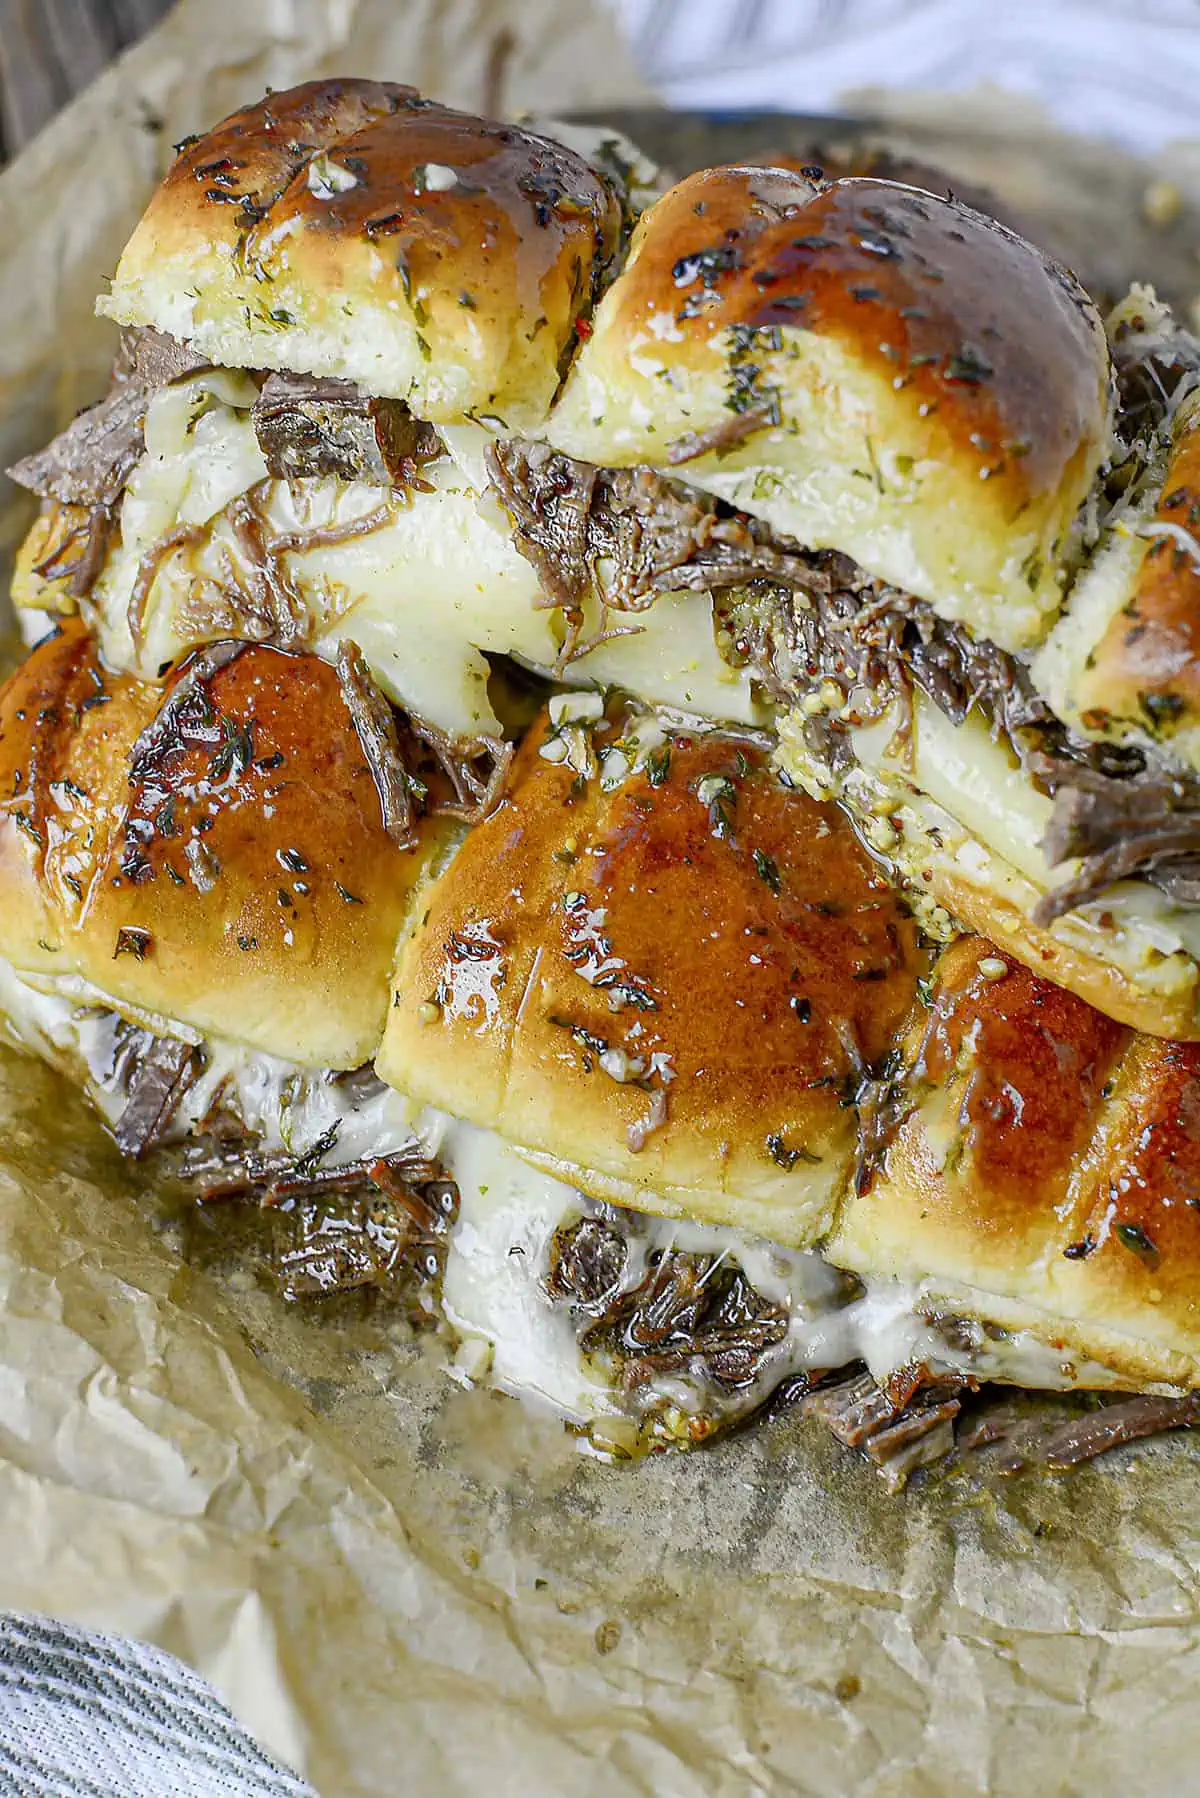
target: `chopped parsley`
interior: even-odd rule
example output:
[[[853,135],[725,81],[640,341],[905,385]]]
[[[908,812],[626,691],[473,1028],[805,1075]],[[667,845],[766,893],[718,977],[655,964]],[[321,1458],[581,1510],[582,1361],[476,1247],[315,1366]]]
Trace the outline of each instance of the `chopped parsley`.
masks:
[[[782,887],[782,879],[776,859],[756,848],[753,852],[754,865],[759,878],[769,887],[774,894],[779,895]]]
[[[1120,1222],[1114,1225],[1114,1232],[1118,1240],[1124,1247],[1144,1261],[1151,1268],[1158,1267],[1160,1256],[1157,1246],[1144,1229],[1138,1224]]]

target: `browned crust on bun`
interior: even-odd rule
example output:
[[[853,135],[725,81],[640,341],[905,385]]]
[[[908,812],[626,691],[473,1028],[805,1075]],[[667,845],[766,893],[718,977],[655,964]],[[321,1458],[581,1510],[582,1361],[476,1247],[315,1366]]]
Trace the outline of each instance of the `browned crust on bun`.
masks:
[[[1128,597],[1090,653],[1075,696],[1084,728],[1107,733],[1114,721],[1128,721],[1145,733],[1165,739],[1200,720],[1200,409],[1192,414],[1177,440],[1152,520],[1144,528],[1151,541]]]
[[[612,189],[580,156],[518,127],[487,121],[425,101],[413,89],[386,82],[324,79],[266,96],[184,146],[126,247],[102,310],[125,324],[158,326],[225,365],[280,369],[352,379],[373,394],[408,400],[419,417],[446,422],[485,412],[511,424],[543,417],[599,278],[616,247],[622,214]]]
[[[116,1001],[282,1057],[318,1066],[354,1067],[371,1057],[382,1033],[394,944],[437,832],[429,828],[416,849],[401,852],[383,828],[378,793],[332,668],[317,658],[249,645],[222,662],[226,644],[186,662],[163,689],[109,673],[81,625],[73,620],[32,654],[0,696],[0,952],[20,971],[76,974]]]
[[[402,952],[378,1070],[396,1087],[499,1131],[563,1177],[603,1196],[712,1222],[734,1222],[790,1244],[819,1235],[855,1162],[854,1124],[847,1100],[889,1046],[909,1008],[923,963],[912,924],[836,810],[778,786],[758,745],[734,734],[673,729],[657,760],[610,792],[545,757],[545,718],[522,745],[503,804],[466,842],[440,880]],[[615,725],[597,731],[599,749],[617,734]]]
[[[905,1088],[912,1104],[870,1189],[848,1200],[826,1250],[832,1260],[860,1272],[886,1273],[922,1282],[931,1302],[1014,1329],[1030,1329],[1062,1354],[1063,1380],[1098,1383],[1078,1362],[1097,1362],[1131,1385],[1200,1382],[1200,1303],[1195,1276],[1200,1230],[1200,1046],[1162,1043],[1126,1030],[978,939],[961,939],[940,958],[927,1013],[915,1021],[905,1046]]]
[[[1019,236],[954,200],[867,176],[819,184],[785,170],[730,167],[699,172],[671,189],[638,223],[628,264],[603,301],[551,421],[555,446],[598,463],[673,465],[701,485],[725,480],[717,489],[812,547],[842,548],[868,568],[1012,647],[1039,640],[1060,601],[1057,565],[1062,541],[1107,446],[1108,351],[1096,309],[1075,280]]]

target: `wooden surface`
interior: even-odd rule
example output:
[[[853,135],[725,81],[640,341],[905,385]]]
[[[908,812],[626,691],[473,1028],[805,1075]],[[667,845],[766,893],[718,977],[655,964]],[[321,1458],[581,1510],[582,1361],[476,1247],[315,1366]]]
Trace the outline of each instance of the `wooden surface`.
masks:
[[[10,157],[77,92],[93,79],[115,55],[139,39],[168,9],[172,0],[0,0],[0,160]]]

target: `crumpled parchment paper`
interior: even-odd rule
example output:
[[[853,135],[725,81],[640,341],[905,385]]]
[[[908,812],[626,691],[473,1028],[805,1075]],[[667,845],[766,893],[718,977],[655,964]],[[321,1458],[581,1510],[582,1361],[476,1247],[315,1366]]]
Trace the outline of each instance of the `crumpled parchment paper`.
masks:
[[[379,1311],[355,1317],[287,1310],[206,1219],[201,1252],[181,1257],[184,1227],[151,1175],[123,1163],[79,1104],[47,1070],[0,1051],[0,1604],[138,1635],[176,1653],[209,1678],[251,1729],[330,1798],[391,1794],[721,1798],[732,1794],[925,1795],[1177,1794],[1200,1790],[1193,1750],[1200,1737],[1200,1443],[1175,1438],[1060,1478],[943,1471],[892,1500],[871,1468],[795,1419],[701,1453],[615,1469],[581,1458],[557,1424],[496,1395],[451,1384],[436,1344]],[[163,145],[262,88],[323,68],[384,70],[465,104],[478,103],[485,37],[502,10],[481,0],[426,7],[306,0],[260,8],[197,0],[107,77],[0,179],[0,454],[30,449],[102,381],[109,332],[89,322],[90,300],[162,163]],[[539,0],[521,7],[510,104],[546,109],[641,97],[602,15]],[[22,507],[0,507],[11,536]]]

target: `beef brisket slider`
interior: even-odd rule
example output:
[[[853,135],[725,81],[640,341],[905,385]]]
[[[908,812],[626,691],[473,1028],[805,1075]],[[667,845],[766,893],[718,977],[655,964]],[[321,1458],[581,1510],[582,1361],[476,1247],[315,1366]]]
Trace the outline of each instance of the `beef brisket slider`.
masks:
[[[625,681],[662,699],[745,720],[754,715],[749,676],[717,655],[710,596],[670,591],[633,629],[613,629],[599,600],[544,591],[489,483],[483,452],[497,433],[539,430],[601,286],[614,267],[632,194],[616,176],[530,131],[453,112],[393,83],[334,79],[270,95],[183,146],[130,240],[99,309],[125,327],[110,395],[11,473],[44,501],[18,567],[17,605],[57,615],[83,606],[112,665],[149,678],[197,644],[230,636],[312,647],[331,660],[350,635],[385,693],[459,739],[497,734],[484,651],[510,653],[579,681]]]
[[[947,197],[870,175],[827,182],[784,169],[716,169],[685,179],[642,215],[622,263],[635,189],[593,158],[524,130],[452,113],[392,84],[332,80],[266,97],[182,149],[120,262],[105,309],[127,328],[109,397],[14,472],[45,505],[22,554],[15,596],[35,614],[84,608],[110,665],[151,678],[198,644],[236,636],[335,655],[350,637],[384,695],[457,742],[495,742],[501,729],[487,655],[734,722],[778,723],[791,777],[848,805],[935,932],[975,928],[1120,1020],[1161,1035],[1200,1036],[1200,754],[1192,676],[1200,558],[1192,531],[1197,347],[1146,291],[1136,290],[1104,328],[1079,284],[1011,231]]]
[[[182,149],[122,260],[105,307],[124,328],[109,396],[14,472],[43,502],[16,573],[18,603],[58,622],[0,694],[0,1005],[9,1033],[84,1088],[131,1156],[166,1150],[202,1197],[259,1199],[294,1232],[278,1276],[289,1294],[423,1278],[457,1336],[459,1369],[547,1397],[606,1453],[693,1442],[799,1396],[899,1477],[948,1448],[964,1396],[982,1381],[1140,1395],[1055,1450],[1064,1459],[1195,1417],[1200,1341],[1190,1289],[1200,1047],[1136,1034],[1134,1024],[1196,1036],[1188,715],[1191,555],[1192,347],[1147,294],[1135,294],[1105,331],[1076,285],[1014,236],[948,199],[872,178],[826,183],[780,170],[716,170],[674,188],[625,242],[636,204],[606,158],[443,109],[391,84],[327,81],[266,98]],[[487,652],[549,673],[514,757]],[[1159,698],[1131,717],[1129,691],[1143,677]],[[938,947],[959,920],[991,933]]]
[[[1095,308],[1071,277],[1014,234],[957,202],[872,178],[821,183],[784,171],[729,168],[690,176],[642,216],[626,267],[605,296],[550,421],[549,440],[571,459],[645,470],[674,490],[682,480],[756,520],[735,636],[785,708],[785,755],[795,777],[844,799],[907,884],[1118,1018],[1163,1035],[1196,1036],[1200,802],[1191,714],[1200,555],[1191,532],[1195,344],[1146,293],[1136,293],[1111,320],[1112,355]]]
[[[1189,1269],[1200,1246],[1200,1216],[1185,1201],[1200,1173],[1200,1048],[1136,1035],[977,939],[964,938],[931,960],[838,809],[779,783],[760,742],[621,707],[585,722],[544,720],[524,742],[500,807],[470,834],[406,930],[377,1070],[396,1087],[501,1136],[531,1166],[577,1190],[566,1210],[542,1187],[543,1228],[522,1235],[511,1180],[494,1222],[475,1209],[472,1236],[447,1268],[447,1308],[496,1342],[500,1371],[513,1366],[504,1323],[519,1293],[535,1312],[540,1286],[572,1306],[584,1351],[613,1357],[632,1401],[650,1405],[655,1381],[696,1371],[686,1311],[713,1256],[737,1265],[775,1308],[776,1340],[746,1374],[742,1403],[778,1380],[864,1357],[884,1393],[910,1393],[924,1381],[948,1404],[942,1381],[990,1379],[1037,1387],[1185,1393],[1200,1381],[1200,1314]],[[646,1243],[710,1259],[687,1271],[647,1256]]]
[[[378,1069],[392,1084],[513,1139],[547,1169],[617,1203],[743,1227],[797,1245],[819,1237],[856,1160],[855,1127],[846,1097],[887,1057],[925,967],[914,925],[835,811],[778,785],[763,743],[716,729],[664,728],[653,716],[616,714],[554,725],[546,714],[521,744],[501,806],[464,844],[404,941]],[[571,759],[550,759],[572,738]]]
[[[36,650],[0,696],[0,999],[10,1032],[88,1090],[131,1155],[173,1144],[202,1196],[263,1198],[294,1233],[279,1276],[293,1295],[435,1273],[464,1369],[551,1399],[606,1453],[695,1442],[803,1391],[845,1440],[866,1445],[894,1482],[949,1448],[963,1395],[981,1380],[1152,1393],[1069,1446],[1071,1456],[1191,1418],[1199,1339],[1188,1287],[1195,1149],[1200,1050],[1141,1039],[975,941],[955,945],[934,968],[910,918],[837,809],[786,785],[771,770],[769,739],[632,703],[563,693],[527,734],[504,793],[463,836],[451,769],[402,716],[373,713],[362,664],[227,642],[197,653],[158,688],[107,671],[72,620]],[[869,1369],[829,1386],[827,1372],[864,1361]]]
[[[1200,1214],[1191,1202],[1200,1170],[1200,1048],[1132,1033],[977,939],[962,938],[943,953],[901,1047],[897,1125],[872,1182],[846,1200],[824,1250],[841,1267],[918,1282],[929,1299],[949,1312],[1056,1344],[1080,1385],[1101,1384],[1100,1366],[1116,1370],[1127,1385],[1200,1383],[1200,1310],[1191,1258],[1200,1248]]]
[[[319,658],[229,642],[200,651],[159,687],[108,671],[79,621],[70,620],[30,655],[0,697],[0,954],[22,975],[140,1016],[162,1019],[312,1068],[353,1069],[371,1058],[382,1033],[395,936],[450,822],[415,816],[386,828],[377,782],[337,672]]]

